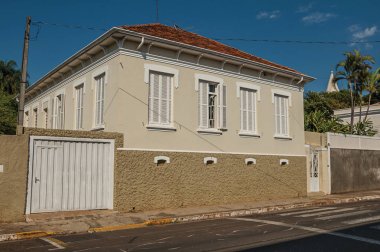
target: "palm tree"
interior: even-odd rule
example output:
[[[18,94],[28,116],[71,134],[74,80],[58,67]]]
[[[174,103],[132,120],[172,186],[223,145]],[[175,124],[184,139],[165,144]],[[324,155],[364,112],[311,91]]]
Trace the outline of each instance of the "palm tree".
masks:
[[[380,86],[380,68],[377,68],[374,72],[370,72],[366,79],[365,86],[365,90],[368,91],[368,101],[367,108],[364,120],[362,121],[366,121],[368,115],[371,102],[372,95],[375,94]]]
[[[357,49],[352,52],[348,52],[344,53],[345,59],[337,64],[336,69],[339,70],[336,74],[335,81],[342,80],[346,80],[348,84],[348,87],[350,91],[351,105],[351,116],[350,129],[351,133],[353,132],[354,118],[354,112],[356,97],[355,97],[358,93],[358,85],[360,85],[361,79],[360,81],[361,74],[365,71],[371,68],[370,63],[374,63],[374,60],[372,56],[365,55],[361,55]]]
[[[15,61],[11,60],[7,61],[0,60],[0,91],[4,91],[5,93],[13,95],[19,92],[21,76],[21,73],[19,69],[17,69],[17,65]]]

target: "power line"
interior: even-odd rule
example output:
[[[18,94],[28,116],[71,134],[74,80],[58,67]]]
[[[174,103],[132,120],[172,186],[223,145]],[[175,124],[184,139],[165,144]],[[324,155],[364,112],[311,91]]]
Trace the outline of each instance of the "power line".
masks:
[[[34,25],[47,25],[59,27],[62,27],[70,29],[80,29],[95,30],[106,31],[109,29],[97,27],[89,27],[78,25],[70,25],[66,24],[52,23],[40,21],[35,21],[31,23]]]
[[[217,41],[234,41],[253,42],[260,42],[279,43],[290,43],[309,44],[356,44],[375,43],[380,43],[380,40],[368,41],[312,41],[292,40],[279,40],[259,39],[255,39],[235,38],[211,38]]]
[[[299,40],[289,40],[267,39],[258,39],[236,38],[210,38],[217,41],[239,41],[244,42],[267,43],[285,43],[292,44],[290,43],[297,44],[313,44],[336,45],[341,45],[362,44],[367,44],[380,43],[380,40],[366,41],[315,41],[309,40],[311,41]],[[83,29],[95,31],[106,31],[109,29],[98,27],[88,27],[80,25],[71,25],[67,24],[53,23],[41,21],[34,21],[31,25],[36,25],[40,29],[39,25],[48,25],[58,27],[63,27],[69,29]],[[158,1],[157,4],[157,8],[156,19],[158,20],[159,16],[158,15]],[[39,30],[37,34],[38,37]]]

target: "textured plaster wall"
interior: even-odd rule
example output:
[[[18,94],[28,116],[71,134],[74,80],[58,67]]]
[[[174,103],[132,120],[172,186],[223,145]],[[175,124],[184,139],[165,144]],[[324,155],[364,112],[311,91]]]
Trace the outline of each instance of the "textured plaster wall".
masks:
[[[0,136],[0,165],[3,165],[3,172],[0,172],[0,222],[6,222],[21,221],[25,220],[25,204],[26,198],[27,176],[28,150],[28,137],[24,135],[20,136]]]
[[[250,201],[306,196],[306,157],[254,156],[258,164],[249,166],[245,165],[244,159],[251,156],[231,154],[214,154],[167,152],[131,151],[119,150],[117,157],[117,167],[115,171],[115,210],[124,211],[134,210],[139,211],[153,209],[172,208],[186,206],[214,205],[219,204]],[[161,155],[170,157],[170,164],[155,165],[153,161],[155,156]],[[208,156],[217,157],[217,164],[203,165],[203,158]],[[288,166],[279,166],[280,158],[286,158],[290,162]]]

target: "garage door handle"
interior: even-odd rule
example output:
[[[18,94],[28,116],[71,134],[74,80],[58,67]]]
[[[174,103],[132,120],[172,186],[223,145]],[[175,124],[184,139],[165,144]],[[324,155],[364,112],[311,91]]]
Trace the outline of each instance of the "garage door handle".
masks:
[[[39,182],[40,180],[40,178],[39,180],[36,176],[35,179],[35,183]]]

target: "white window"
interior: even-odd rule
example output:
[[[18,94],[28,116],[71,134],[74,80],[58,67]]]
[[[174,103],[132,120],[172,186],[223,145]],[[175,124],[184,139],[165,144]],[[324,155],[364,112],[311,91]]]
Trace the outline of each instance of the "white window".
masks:
[[[82,84],[75,87],[76,98],[75,103],[75,128],[78,129],[83,129],[83,95],[84,85]]]
[[[33,110],[34,124],[34,128],[37,128],[38,122],[38,108],[34,108]]]
[[[152,71],[150,71],[149,88],[149,125],[152,126],[156,125],[159,126],[171,126],[172,120],[172,95],[173,75]]]
[[[27,111],[29,110],[25,111],[24,116],[24,127],[29,127],[29,111]]]
[[[199,129],[226,129],[226,86],[219,83],[208,81],[203,80],[199,80]]]
[[[53,128],[56,129],[64,129],[64,94],[58,94],[54,99],[53,104],[54,102],[53,117]]]
[[[245,88],[240,88],[240,115],[241,125],[240,134],[245,134],[243,133],[252,134],[257,134],[257,130],[256,109],[256,98],[257,94],[255,90],[253,90]]]
[[[105,77],[105,73],[102,74],[95,77],[96,84],[96,88],[95,107],[96,107],[95,112],[95,127],[104,127],[104,97]]]
[[[289,136],[289,118],[288,114],[289,106],[289,97],[277,94],[274,94],[275,115],[275,127],[276,131],[275,134],[277,136]]]
[[[45,129],[49,128],[48,127],[48,122],[49,116],[48,118],[49,113],[48,115],[49,109],[48,110],[49,102],[50,101],[44,101],[42,105],[44,118],[43,124]]]

